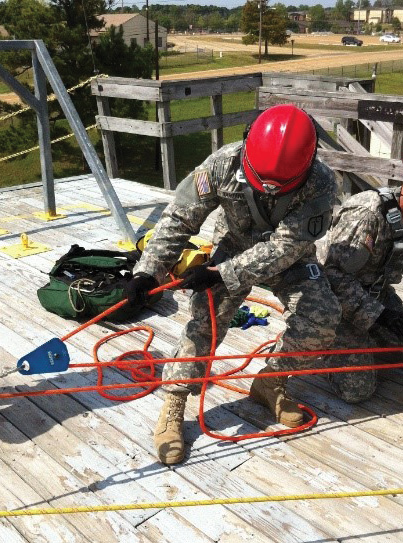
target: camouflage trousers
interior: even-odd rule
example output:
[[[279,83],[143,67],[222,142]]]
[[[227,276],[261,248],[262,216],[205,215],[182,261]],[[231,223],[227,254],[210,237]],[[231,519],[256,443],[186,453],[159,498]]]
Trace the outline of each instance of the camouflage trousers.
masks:
[[[402,342],[397,336],[382,326],[374,325],[371,329],[370,333],[357,329],[353,324],[342,319],[336,331],[336,339],[334,347],[340,349],[353,348],[386,347],[400,346]],[[348,403],[358,403],[369,399],[375,392],[378,382],[378,371],[353,372],[328,374],[328,379],[333,389],[338,396]],[[326,364],[330,367],[356,366],[398,362],[402,362],[402,355],[398,353],[381,353],[375,354],[370,353],[366,354],[336,355],[326,358]],[[397,295],[392,287],[389,287],[380,299],[383,305],[388,308],[403,312],[403,305],[401,300]]]
[[[287,327],[275,347],[275,352],[285,352],[322,349],[330,347],[334,343],[336,327],[340,320],[340,306],[323,272],[315,279],[309,279],[304,269],[305,264],[298,264],[276,278],[270,286],[285,308],[284,316]],[[185,327],[174,356],[179,357],[192,357],[208,355],[210,351],[212,331],[206,292],[192,294],[190,304],[191,318]],[[250,288],[231,296],[222,284],[212,287],[217,325],[217,346],[221,343],[227,332],[230,322],[237,310],[249,293]],[[177,362],[165,364],[162,378],[165,380],[204,377],[206,363],[185,363]],[[310,357],[271,357],[266,360],[268,371],[290,370],[313,366],[314,360]],[[201,390],[198,384],[185,386],[178,384],[164,386],[165,390],[197,393]]]

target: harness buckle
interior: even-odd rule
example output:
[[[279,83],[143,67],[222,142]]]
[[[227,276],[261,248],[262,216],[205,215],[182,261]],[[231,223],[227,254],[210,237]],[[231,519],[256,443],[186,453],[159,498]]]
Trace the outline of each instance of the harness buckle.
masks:
[[[317,280],[321,275],[321,271],[319,267],[316,263],[309,263],[305,265],[308,270],[308,279],[313,280]]]
[[[395,224],[401,221],[402,217],[400,210],[396,207],[389,210],[386,214],[386,218],[388,223],[391,224]]]
[[[263,232],[262,231],[261,236],[263,241],[269,241],[272,234],[273,234],[273,230],[267,230]]]

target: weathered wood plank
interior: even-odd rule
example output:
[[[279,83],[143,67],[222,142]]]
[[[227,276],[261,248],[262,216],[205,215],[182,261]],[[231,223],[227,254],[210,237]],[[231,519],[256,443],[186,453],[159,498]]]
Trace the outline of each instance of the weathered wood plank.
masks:
[[[106,131],[112,131],[136,134],[155,137],[163,137],[163,128],[160,123],[152,121],[145,121],[111,116],[97,115],[96,119],[99,129]]]
[[[164,135],[160,140],[161,153],[163,173],[164,188],[171,190],[176,188],[177,182],[176,178],[175,161],[173,136],[169,135]],[[158,120],[163,126],[167,123],[171,123],[171,114],[170,101],[166,102],[158,103]]]
[[[279,72],[263,72],[262,77],[262,87],[277,86],[285,88],[306,89],[312,90],[316,89],[324,91],[335,91],[342,87],[346,87],[351,84],[358,82],[366,88],[369,93],[373,86],[373,81],[370,79],[361,79],[333,76],[329,76],[306,74],[299,74]]]
[[[186,99],[190,99],[200,97],[207,97],[220,94],[226,94],[250,90],[253,91],[262,84],[261,72],[248,74],[229,76],[223,76],[199,79],[193,79],[177,81],[160,81],[122,78],[116,78],[100,79],[92,82],[91,87],[92,93],[97,96],[157,101],[164,101]]]
[[[99,80],[99,82],[95,81],[91,82],[91,91],[94,96],[129,99],[153,101],[160,101],[160,91],[159,87],[150,86],[145,86],[138,83],[129,85],[113,82],[108,79]]]
[[[106,168],[108,175],[111,179],[118,177],[118,166],[116,152],[115,142],[113,134],[109,131],[102,131],[101,134],[104,151],[105,156]],[[106,116],[110,117],[111,115],[108,98],[96,96],[98,112],[98,116]]]
[[[216,151],[223,146],[224,141],[223,136],[223,127],[222,122],[223,108],[223,104],[222,95],[221,94],[210,97],[210,99],[212,116],[217,118],[221,121],[217,128],[213,130],[211,135],[212,147],[212,152]]]
[[[222,127],[226,127],[249,123],[253,122],[259,114],[259,110],[251,110],[249,111],[243,111],[235,113],[229,113],[218,116],[203,117],[184,121],[177,121],[163,127],[163,130],[168,134],[174,136],[188,134],[208,130],[216,130]]]
[[[211,130],[216,131],[224,127],[253,122],[260,112],[256,110],[251,110],[234,113],[230,113],[180,121],[159,123],[151,121],[145,121],[112,117],[98,116],[96,117],[98,125],[103,131],[112,131],[164,138],[170,138],[174,136],[189,134],[202,131]]]
[[[338,170],[343,170],[349,172],[363,173],[375,176],[383,177],[399,181],[403,181],[403,167],[402,162],[396,159],[386,159],[369,156],[361,156],[348,153],[344,153],[330,150],[318,149],[318,156],[322,159],[332,168]]]
[[[259,89],[259,108],[264,109],[273,105],[283,103],[293,103],[311,113],[324,116],[357,119],[388,121],[393,121],[395,115],[403,110],[403,97],[387,95],[362,93],[325,92],[317,90],[312,91],[306,90],[282,89],[274,86],[272,87],[263,87]]]

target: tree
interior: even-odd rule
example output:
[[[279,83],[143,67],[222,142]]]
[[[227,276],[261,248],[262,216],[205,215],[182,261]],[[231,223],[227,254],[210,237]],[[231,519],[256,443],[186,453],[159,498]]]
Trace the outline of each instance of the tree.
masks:
[[[51,55],[56,52],[58,42],[57,37],[60,29],[60,25],[57,20],[53,11],[45,4],[39,0],[8,0],[1,5],[1,21],[9,34],[14,39],[43,39],[47,46]],[[26,51],[11,54],[1,53],[0,57],[2,64],[6,66],[13,74],[17,76],[30,68],[31,64],[31,53]]]
[[[275,9],[266,11],[263,15],[262,22],[262,38],[264,39],[265,49],[265,55],[268,55],[268,44],[270,43],[274,45],[284,45],[287,41],[287,35],[286,31],[288,18]]]
[[[94,54],[97,65],[103,73],[106,73],[112,76],[151,79],[156,52],[150,43],[144,49],[139,46],[132,40],[129,46],[126,44],[123,37],[123,29],[121,25],[118,29],[113,26],[105,34],[100,37],[100,42],[94,48]],[[135,118],[144,118],[145,110],[142,102],[135,100],[110,99],[111,114],[118,117]],[[125,150],[128,150],[139,139],[130,135],[117,133],[115,137],[116,148],[123,156]]]
[[[401,23],[398,17],[393,17],[391,23],[394,31],[396,32],[401,30]]]
[[[98,18],[98,13],[104,13],[111,4],[110,0],[50,0],[50,5],[41,0],[7,0],[1,5],[2,22],[11,36],[21,39],[39,38],[43,39],[52,57],[64,84],[68,88],[94,75],[94,69],[106,70],[112,75],[119,75],[129,77],[151,77],[153,65],[153,49],[141,49],[133,44],[129,47],[124,44],[121,33],[115,30],[102,38],[99,48],[94,47],[94,53],[89,46],[89,33],[93,30],[100,30],[104,25],[103,20]],[[72,96],[73,102],[84,125],[93,124],[96,113],[96,103],[88,86],[76,90]],[[31,146],[36,139],[35,119],[32,110],[25,115],[32,120],[32,130],[27,120],[12,128],[8,134],[10,141],[19,141],[22,148]],[[16,76],[31,65],[31,55],[3,53],[1,57],[2,63]],[[64,117],[61,108],[56,101],[49,104],[51,123],[52,137],[60,135],[60,131],[66,132],[66,127],[56,122]],[[29,135],[30,141],[28,145],[26,140]]]
[[[241,18],[239,14],[231,14],[225,22],[225,27],[226,31],[231,32],[235,32],[239,30],[240,26]]]
[[[310,18],[311,22],[310,27],[311,31],[326,31],[330,29],[330,24],[326,17],[326,13],[322,5],[318,4],[311,7],[308,11]]]
[[[260,17],[259,10],[257,2],[253,2],[247,1],[244,7],[242,12],[241,23],[241,29],[246,35],[242,38],[243,44],[252,44],[258,42],[259,30],[259,25]]]
[[[287,19],[281,11],[278,14],[276,9],[268,9],[266,0],[261,0],[262,19],[261,36],[264,41],[265,49],[264,55],[268,55],[268,44],[283,45],[287,40],[287,36],[286,32],[287,26]],[[260,13],[258,2],[247,2],[242,12],[241,29],[247,34],[242,39],[244,44],[256,43],[259,39]]]
[[[209,28],[213,31],[219,31],[223,29],[224,27],[224,23],[223,19],[217,10],[210,15],[208,17],[208,24]]]

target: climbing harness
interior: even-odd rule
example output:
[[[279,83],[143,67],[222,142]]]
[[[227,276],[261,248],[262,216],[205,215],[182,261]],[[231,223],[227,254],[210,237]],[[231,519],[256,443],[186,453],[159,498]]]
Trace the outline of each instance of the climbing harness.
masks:
[[[396,189],[392,189],[388,187],[383,187],[377,190],[382,202],[382,208],[383,214],[392,231],[393,246],[384,265],[383,273],[369,287],[369,292],[374,298],[378,299],[386,285],[394,282],[393,275],[396,270],[402,269],[403,255],[403,222],[402,213],[398,204],[395,193]]]

